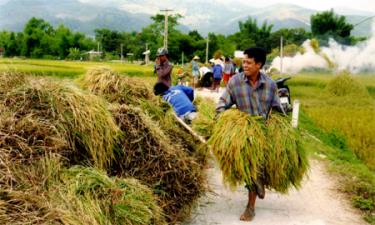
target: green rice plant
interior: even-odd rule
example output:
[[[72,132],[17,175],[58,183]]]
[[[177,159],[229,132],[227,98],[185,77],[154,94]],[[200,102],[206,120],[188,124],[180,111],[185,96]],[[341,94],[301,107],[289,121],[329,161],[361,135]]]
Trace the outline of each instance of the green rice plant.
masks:
[[[206,138],[208,138],[211,136],[213,127],[214,127],[215,121],[215,117],[216,113],[215,108],[215,103],[211,100],[206,100],[204,101],[200,101],[200,102],[197,106],[198,116],[192,121],[192,125],[193,129],[199,133],[201,135]]]
[[[363,107],[357,107],[337,106],[332,105],[330,106],[323,106],[319,108],[315,108],[307,109],[306,111],[316,123],[320,127],[327,132],[331,132],[335,130],[344,135],[349,146],[359,158],[363,160],[371,169],[375,170],[375,153],[374,155],[375,142],[374,138],[375,122],[372,117],[375,113],[375,108],[370,106],[365,108]]]
[[[339,181],[339,187],[341,191],[349,195],[353,202],[353,206],[362,209],[364,219],[370,223],[375,220],[374,212],[375,206],[375,173],[357,157],[347,144],[346,137],[335,131],[326,131],[318,127],[314,120],[310,117],[302,110],[300,114],[300,126],[307,134],[304,139],[306,148],[318,153],[319,155],[323,154],[330,160],[329,167],[331,173],[332,171]],[[332,112],[333,115],[340,116]],[[322,118],[325,114],[321,114]]]
[[[72,149],[71,160],[92,162],[97,168],[107,168],[113,157],[113,153],[112,149],[119,131],[107,107],[106,103],[96,96],[82,91],[68,82],[59,82],[46,79],[35,80],[30,84],[14,90],[8,93],[4,101],[6,106],[13,112],[16,118],[22,118],[31,115],[43,121],[50,121],[57,131],[67,139],[69,144],[69,149]]]
[[[297,130],[290,125],[288,118],[277,114],[272,114],[267,123],[266,134],[269,146],[264,152],[266,160],[264,166],[265,184],[269,187],[274,189],[279,192],[284,193],[293,185],[294,187],[299,188],[302,180],[308,168],[308,159],[302,142],[302,138]]]
[[[211,146],[213,153],[216,157],[223,175],[224,182],[232,188],[244,183],[252,185],[253,181],[257,179],[260,172],[259,170],[264,163],[264,151],[267,147],[267,142],[264,130],[264,124],[257,122],[264,119],[256,117],[252,117],[245,113],[238,110],[231,109],[225,111],[219,118],[213,129],[212,135],[208,142]]]

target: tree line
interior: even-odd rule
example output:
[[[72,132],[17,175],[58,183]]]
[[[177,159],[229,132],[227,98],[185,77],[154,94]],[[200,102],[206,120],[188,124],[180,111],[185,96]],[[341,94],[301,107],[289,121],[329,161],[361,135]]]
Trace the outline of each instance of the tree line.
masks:
[[[149,26],[145,27],[139,32],[122,32],[106,29],[95,29],[95,37],[91,37],[79,32],[73,32],[62,24],[55,28],[46,21],[39,18],[31,18],[26,24],[22,32],[0,31],[0,46],[6,57],[20,56],[34,58],[63,59],[70,59],[74,60],[81,59],[85,52],[94,49],[98,49],[104,53],[104,59],[119,59],[122,50],[123,54],[132,53],[135,59],[142,59],[147,46],[151,51],[151,58],[155,57],[156,49],[163,45],[164,25],[164,15],[158,14],[150,18],[154,21]],[[278,54],[281,35],[283,37],[286,55],[291,55],[300,51],[299,47],[306,39],[317,38],[322,45],[327,44],[330,37],[341,43],[348,45],[352,45],[364,39],[351,36],[353,25],[349,24],[344,16],[336,15],[333,10],[313,14],[310,19],[311,25],[311,33],[302,28],[289,29],[285,28],[272,32],[273,25],[266,22],[259,25],[256,19],[250,17],[246,20],[238,22],[239,32],[228,35],[209,33],[209,58],[218,52],[227,56],[232,56],[235,50],[242,50],[250,46],[257,46],[265,48],[267,52],[274,56]],[[181,16],[177,14],[169,16],[168,48],[171,61],[181,62],[183,54],[185,59],[190,59],[195,55],[205,59],[206,39],[196,30],[185,33],[177,29]]]

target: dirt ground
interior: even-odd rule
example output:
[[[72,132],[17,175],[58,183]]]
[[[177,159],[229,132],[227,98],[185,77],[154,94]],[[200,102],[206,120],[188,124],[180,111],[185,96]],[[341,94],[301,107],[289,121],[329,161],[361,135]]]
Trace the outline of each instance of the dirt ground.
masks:
[[[273,192],[267,190],[265,199],[261,200],[257,199],[256,207],[255,211],[256,215],[253,221],[249,222],[243,222],[238,219],[247,203],[247,190],[243,187],[233,192],[223,185],[221,171],[213,160],[211,163],[211,168],[207,169],[208,180],[211,191],[201,198],[193,212],[190,220],[183,225],[240,225],[244,224],[281,225],[352,225],[367,224],[361,217],[360,212],[352,207],[348,199],[342,194],[337,191],[337,182],[332,176],[327,173],[326,168],[323,162],[319,160],[310,160],[311,167],[307,177],[304,181],[301,190],[290,190],[289,194],[283,195]],[[199,90],[196,95],[212,98],[217,101],[221,93],[212,92],[208,90]]]

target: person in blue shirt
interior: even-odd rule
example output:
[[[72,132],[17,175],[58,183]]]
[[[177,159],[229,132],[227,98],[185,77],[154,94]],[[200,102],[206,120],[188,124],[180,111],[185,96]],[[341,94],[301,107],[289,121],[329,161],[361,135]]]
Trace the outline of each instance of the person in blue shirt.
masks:
[[[163,99],[169,103],[173,108],[178,117],[182,118],[185,122],[189,123],[195,118],[197,114],[196,112],[196,108],[193,103],[194,97],[194,92],[193,88],[187,86],[179,85],[168,87],[165,83],[159,82],[154,85],[154,95],[161,95]]]
[[[221,61],[217,59],[218,60],[215,60],[213,68],[212,67],[213,73],[213,78],[214,78],[212,90],[215,91],[219,92],[220,85],[223,74],[223,68],[221,64]]]

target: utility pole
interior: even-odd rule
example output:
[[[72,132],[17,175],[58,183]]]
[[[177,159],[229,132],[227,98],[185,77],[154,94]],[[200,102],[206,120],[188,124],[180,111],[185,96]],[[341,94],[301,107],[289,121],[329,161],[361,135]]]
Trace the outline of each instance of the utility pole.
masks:
[[[182,65],[183,67],[184,63],[184,53],[183,51],[181,56],[182,62],[181,66]]]
[[[164,48],[167,49],[168,49],[168,12],[172,12],[174,10],[168,9],[164,9],[159,11],[165,12],[165,20],[164,35]]]
[[[121,44],[121,63],[123,63],[123,44]]]
[[[208,64],[208,57],[209,43],[209,34],[207,34],[206,49],[206,58],[205,63]]]
[[[283,38],[281,35],[280,40],[280,74],[284,73],[283,72]]]
[[[148,43],[146,43],[145,59],[145,64],[148,65],[149,63],[149,56],[148,47]]]

